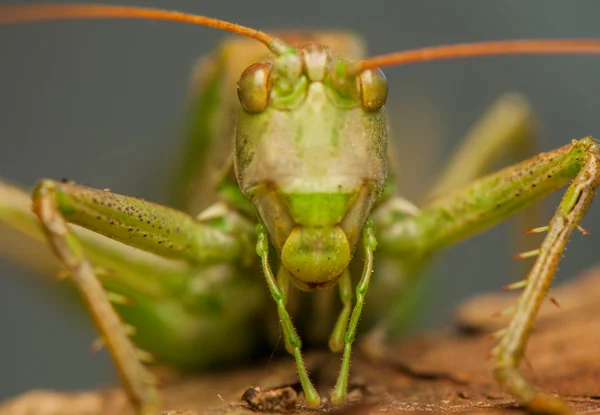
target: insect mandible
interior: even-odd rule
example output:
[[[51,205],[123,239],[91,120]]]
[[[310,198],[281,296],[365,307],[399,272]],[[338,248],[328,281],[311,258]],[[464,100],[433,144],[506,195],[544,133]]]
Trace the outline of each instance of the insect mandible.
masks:
[[[532,201],[572,182],[554,220],[542,251],[528,254],[538,256],[538,265],[561,256],[549,246],[564,244],[587,208],[597,185],[597,150],[594,140],[587,138],[465,186],[463,177],[440,184],[435,193],[441,196],[420,209],[384,190],[393,186],[387,175],[387,125],[383,108],[388,88],[379,67],[422,60],[508,53],[600,53],[598,41],[557,41],[503,42],[430,49],[362,60],[351,44],[332,49],[355,60],[340,60],[320,43],[295,35],[281,35],[281,39],[237,26],[227,26],[234,31],[249,34],[268,46],[274,56],[247,69],[238,81],[239,109],[235,151],[230,152],[235,170],[227,159],[213,159],[225,167],[203,182],[216,188],[220,202],[203,212],[198,219],[148,203],[67,183],[42,180],[35,191],[34,207],[51,242],[94,307],[104,337],[115,358],[133,402],[144,412],[154,407],[154,390],[123,328],[96,282],[94,268],[84,259],[88,256],[98,271],[102,267],[114,269],[124,279],[108,289],[133,298],[137,305],[158,302],[165,296],[181,300],[177,307],[170,303],[143,322],[123,311],[123,318],[137,328],[136,341],[166,361],[183,364],[179,348],[198,348],[190,360],[206,358],[224,350],[204,350],[196,344],[176,344],[167,352],[151,340],[151,328],[165,308],[174,307],[188,319],[188,313],[209,314],[224,307],[223,299],[196,292],[189,281],[192,268],[195,281],[216,279],[231,284],[228,297],[242,300],[253,287],[244,287],[239,273],[260,265],[276,303],[288,350],[294,355],[308,403],[315,406],[320,403],[301,361],[300,342],[286,309],[290,282],[302,290],[326,289],[338,282],[343,306],[329,342],[332,349],[345,352],[341,373],[333,395],[333,402],[343,403],[349,368],[351,346],[373,267],[373,253],[378,241],[381,254],[417,261],[431,252],[491,226]],[[190,20],[184,15],[146,10],[96,6],[26,6],[2,10],[0,23],[14,23],[21,18],[31,20],[88,17],[141,17]],[[514,320],[500,344],[496,376],[506,385],[520,378],[516,366],[527,337],[516,325],[524,321]],[[108,253],[83,231],[79,237],[67,232],[64,219],[142,249],[186,264],[165,264],[140,254],[135,259],[111,244]],[[347,270],[358,245],[357,256],[367,260],[356,289],[357,302],[353,309],[351,277]],[[510,391],[531,408],[554,403],[548,398],[532,398],[533,389],[525,385]],[[497,145],[522,133],[523,111],[508,111],[503,125],[515,124]],[[545,293],[529,284],[524,292],[531,296],[528,322]],[[225,331],[247,321],[233,314],[209,329]],[[529,276],[550,282],[556,263],[551,263]],[[222,113],[237,111],[232,81],[228,92],[231,98]],[[224,69],[214,60],[205,70],[215,77]],[[10,220],[24,213],[21,204],[3,218]],[[8,201],[22,197],[7,186],[3,191]],[[159,273],[166,283],[147,284],[148,277]],[[250,304],[248,317],[262,310],[262,305]],[[183,187],[181,193],[192,207],[195,199]],[[227,127],[211,125],[219,137],[234,133],[219,131]],[[224,27],[224,23],[197,18],[203,24]],[[250,222],[256,219],[256,209],[260,215],[256,232]],[[257,59],[265,53],[257,43]],[[328,46],[336,41],[330,38],[321,42]],[[214,108],[203,108],[206,118]],[[254,246],[261,260],[255,261]],[[448,197],[445,191],[458,188]]]

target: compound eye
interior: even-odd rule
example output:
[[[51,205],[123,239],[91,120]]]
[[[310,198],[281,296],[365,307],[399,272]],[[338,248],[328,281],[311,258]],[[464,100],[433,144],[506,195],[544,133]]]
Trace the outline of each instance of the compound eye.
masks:
[[[367,111],[378,111],[385,103],[387,98],[388,90],[387,81],[385,76],[379,68],[367,69],[362,72],[359,77],[361,107]]]
[[[269,105],[269,101],[271,88],[271,80],[272,64],[262,62],[256,63],[250,66],[243,72],[237,85],[238,97],[242,106],[247,112],[254,113],[259,113],[265,111]]]

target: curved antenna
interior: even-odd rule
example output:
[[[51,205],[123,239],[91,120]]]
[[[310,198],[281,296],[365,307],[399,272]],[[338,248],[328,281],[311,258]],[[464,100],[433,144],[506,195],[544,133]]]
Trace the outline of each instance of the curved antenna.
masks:
[[[261,42],[277,55],[281,55],[292,48],[280,40],[264,32],[233,23],[200,15],[159,9],[130,6],[91,4],[31,4],[29,5],[8,5],[0,6],[0,25],[7,24],[26,23],[42,21],[91,19],[138,19],[171,21],[206,26],[245,36]]]
[[[465,43],[413,49],[371,57],[357,62],[352,65],[353,69],[359,71],[366,69],[431,61],[487,56],[539,54],[580,54],[585,55],[600,54],[600,39],[521,39],[515,40]]]

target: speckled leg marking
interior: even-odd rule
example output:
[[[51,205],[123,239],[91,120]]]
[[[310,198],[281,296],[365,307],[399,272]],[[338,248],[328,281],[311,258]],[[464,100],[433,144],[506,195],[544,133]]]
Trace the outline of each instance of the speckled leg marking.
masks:
[[[138,351],[129,338],[126,328],[113,308],[91,265],[84,255],[83,248],[75,234],[67,226],[67,222],[61,213],[57,199],[62,196],[56,187],[57,183],[50,181],[42,181],[34,190],[33,209],[40,220],[41,224],[50,244],[59,258],[63,261],[70,272],[72,279],[79,291],[103,339],[109,350],[116,365],[124,387],[129,397],[139,414],[148,415],[155,414],[158,409],[158,395],[151,374],[147,371],[138,358]]]
[[[539,249],[521,255],[526,257],[537,255],[537,259],[526,280],[513,286],[525,288],[518,300],[514,316],[501,338],[500,343],[494,351],[497,360],[494,375],[499,382],[522,403],[535,412],[564,414],[570,412],[561,400],[540,394],[532,385],[523,378],[517,367],[523,356],[525,347],[539,309],[549,290],[551,283],[567,242],[573,230],[577,228],[591,203],[597,188],[600,184],[600,155],[598,145],[586,139],[573,143],[573,147],[581,147],[586,151],[576,161],[583,161],[581,169],[565,194],[554,216],[547,227],[547,235]],[[545,179],[551,180],[550,173]]]
[[[571,184],[547,229],[548,235],[539,250],[523,253],[522,257],[539,256],[527,279],[520,283],[515,284],[515,288],[526,287],[516,307],[516,314],[507,329],[498,335],[503,338],[495,351],[497,366],[494,373],[499,382],[529,409],[540,412],[569,413],[562,401],[540,395],[521,375],[517,368],[541,302],[547,293],[566,243],[572,231],[576,228],[589,206],[600,182],[600,151],[595,140],[587,137],[555,150],[540,154],[530,159],[479,179],[437,198],[411,215],[401,215],[391,208],[378,211],[374,216],[380,250],[386,255],[402,258],[419,260],[427,257],[434,251],[465,239],[498,223],[545,196],[565,186]]]
[[[142,200],[70,183],[64,183],[43,179],[37,186],[33,195],[33,209],[41,221],[42,227],[55,252],[68,268],[74,282],[83,296],[102,337],[101,341],[106,344],[116,365],[127,393],[140,414],[157,414],[158,396],[151,377],[140,361],[149,357],[147,353],[136,349],[128,337],[128,331],[112,307],[106,292],[100,284],[79,240],[66,224],[76,224],[112,239],[142,250],[153,253],[163,258],[179,259],[190,264],[199,264],[231,261],[240,256],[240,246],[231,236],[195,220],[187,214]]]

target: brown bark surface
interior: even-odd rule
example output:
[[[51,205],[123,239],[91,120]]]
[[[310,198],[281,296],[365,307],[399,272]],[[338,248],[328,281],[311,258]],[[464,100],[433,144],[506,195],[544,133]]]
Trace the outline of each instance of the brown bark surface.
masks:
[[[340,362],[339,356],[328,353],[311,353],[306,356],[311,373],[324,401],[321,408],[313,411],[305,407],[296,376],[293,359],[285,357],[269,363],[262,361],[245,368],[184,378],[166,375],[162,389],[166,414],[194,415],[198,414],[251,414],[250,403],[259,408],[291,413],[337,412],[350,414],[440,412],[513,414],[521,412],[512,398],[503,392],[492,378],[493,361],[487,357],[496,341],[487,339],[490,333],[506,325],[507,318],[490,316],[514,303],[515,295],[498,294],[475,297],[458,308],[456,325],[445,330],[420,334],[400,344],[385,348],[371,347],[369,355],[382,354],[376,363],[359,351],[354,354],[349,393],[350,402],[342,408],[332,408],[327,398],[335,382]],[[583,413],[600,413],[600,267],[588,272],[564,286],[553,290],[552,294],[560,304],[560,309],[549,301],[543,306],[527,350],[527,363],[522,365],[523,373],[545,392],[562,396],[574,410]],[[94,415],[101,414],[122,415],[133,414],[122,392],[117,389],[70,394],[47,391],[32,391],[4,403],[0,408],[0,415]],[[262,390],[247,390],[258,385]]]

